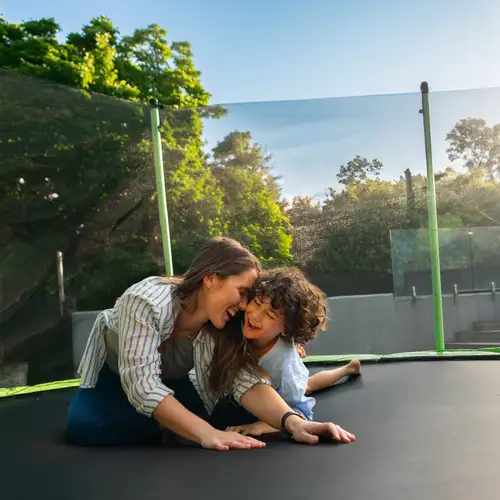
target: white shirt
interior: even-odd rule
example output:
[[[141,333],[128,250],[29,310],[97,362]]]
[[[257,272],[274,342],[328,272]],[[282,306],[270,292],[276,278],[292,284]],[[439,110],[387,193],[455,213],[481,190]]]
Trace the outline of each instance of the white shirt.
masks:
[[[145,279],[129,287],[112,308],[99,312],[89,338],[78,371],[81,377],[80,388],[95,388],[101,367],[107,361],[111,368],[118,372],[121,380],[122,386],[131,404],[142,414],[150,416],[163,399],[174,392],[162,383],[162,376],[174,374],[179,377],[187,374],[194,366],[201,378],[207,370],[213,354],[213,347],[208,338],[202,341],[197,337],[186,350],[186,341],[163,344],[170,338],[178,312],[172,297],[174,286],[165,278],[153,276]],[[257,383],[266,383],[265,379],[259,379],[244,372],[233,385],[233,394],[237,401],[251,387]],[[162,349],[164,354],[162,363]]]
[[[313,408],[316,402],[314,398],[305,396],[309,376],[309,372],[299,355],[295,347],[292,343],[288,342],[280,336],[273,348],[269,351],[260,359],[259,364],[270,375],[273,387],[289,406],[295,411],[301,414],[308,420],[313,420]]]

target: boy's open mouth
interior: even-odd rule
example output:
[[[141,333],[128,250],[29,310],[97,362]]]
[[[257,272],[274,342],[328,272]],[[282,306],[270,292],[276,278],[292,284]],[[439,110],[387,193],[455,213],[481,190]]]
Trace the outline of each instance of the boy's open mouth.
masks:
[[[251,330],[253,330],[258,329],[258,328],[249,318],[248,321],[248,325]]]

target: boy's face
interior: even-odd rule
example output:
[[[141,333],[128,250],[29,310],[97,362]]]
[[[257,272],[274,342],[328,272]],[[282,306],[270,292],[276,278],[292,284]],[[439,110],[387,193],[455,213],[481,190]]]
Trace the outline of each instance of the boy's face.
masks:
[[[250,340],[259,345],[263,346],[270,342],[284,332],[284,318],[282,310],[276,310],[272,308],[269,299],[265,297],[255,297],[247,306],[245,312],[245,318],[243,326],[243,334],[246,339]]]

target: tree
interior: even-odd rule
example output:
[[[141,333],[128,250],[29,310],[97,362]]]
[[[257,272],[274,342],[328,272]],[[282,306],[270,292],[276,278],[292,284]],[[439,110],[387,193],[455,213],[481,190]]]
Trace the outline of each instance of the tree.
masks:
[[[225,232],[247,245],[256,253],[265,265],[276,265],[289,262],[291,257],[290,252],[291,245],[290,224],[280,201],[280,189],[277,183],[277,178],[271,174],[270,156],[264,155],[260,147],[253,143],[250,132],[240,132],[236,131],[229,134],[213,148],[212,170],[223,193],[224,207],[223,215]]]
[[[96,96],[90,99],[84,94],[68,88],[40,82],[16,73],[1,71],[0,75],[2,91],[0,98],[0,105],[9,119],[0,122],[0,138],[2,150],[0,162],[0,231],[4,235],[3,248],[14,260],[2,258],[2,277],[8,291],[0,305],[0,311],[19,306],[37,287],[42,286],[57,249],[65,252],[67,271],[70,276],[73,259],[78,260],[82,257],[78,252],[86,232],[85,228],[99,214],[106,212],[119,218],[125,210],[127,186],[151,164],[150,156],[142,141],[149,128],[141,106]],[[36,269],[23,268],[25,272],[11,274],[23,264],[16,259],[31,263]],[[112,207],[108,200],[118,193],[124,193],[117,197]],[[110,246],[104,245],[99,248],[102,253],[109,250]],[[109,232],[115,221],[108,225]],[[83,275],[81,286],[87,279]]]
[[[119,31],[106,16],[92,18],[89,24],[82,26],[82,33],[69,33],[65,43],[59,43],[55,35],[62,30],[53,18],[29,21],[18,24],[10,23],[0,16],[0,67],[51,80],[56,82],[131,100],[147,101],[153,96],[166,105],[178,107],[198,107],[207,106],[210,96],[200,83],[200,72],[195,68],[190,44],[184,41],[168,43],[166,30],[155,24],[150,25],[144,29],[136,29],[131,36],[120,37]]]
[[[336,272],[354,274],[362,272],[386,274],[391,272],[390,229],[403,228],[408,226],[404,181],[396,183],[374,180],[369,180],[363,183],[351,184],[341,193],[332,192],[323,204],[323,223],[321,244],[315,257],[310,263],[311,271],[317,273],[327,273]]]
[[[95,308],[109,302],[130,281],[150,272],[162,272],[162,257],[148,112],[140,103],[154,97],[167,106],[162,113],[161,126],[175,273],[185,270],[202,241],[213,235],[230,232],[244,241],[267,263],[281,263],[290,260],[289,222],[283,211],[278,180],[272,173],[269,160],[246,133],[233,133],[214,150],[214,162],[207,163],[202,144],[202,119],[223,116],[225,109],[208,105],[209,94],[202,88],[188,42],[168,42],[165,30],[154,24],[123,38],[110,19],[98,16],[60,43],[55,36],[60,29],[53,19],[14,25],[2,19],[1,66],[16,73],[1,73],[5,99],[3,108],[12,120],[2,122],[1,138],[8,138],[1,169],[0,184],[4,202],[0,208],[7,226],[6,246],[12,259],[17,255],[35,263],[38,271],[20,281],[5,306],[23,303],[19,299],[21,293],[27,297],[38,286],[54,293],[56,285],[47,270],[56,249],[64,250],[68,289],[75,295],[79,307]],[[66,88],[22,77],[17,72],[65,84]],[[136,105],[106,97],[95,92],[140,102]],[[25,250],[20,250],[20,238],[26,238]],[[238,197],[231,191],[231,182],[237,186]],[[49,243],[44,253],[41,239]],[[74,92],[70,87],[83,89],[88,92]],[[5,270],[13,260],[4,259]],[[222,150],[234,141],[227,151]],[[38,250],[36,258],[30,254]]]
[[[485,169],[490,179],[496,179],[500,174],[500,124],[496,124],[492,127],[488,127],[484,119],[472,118],[467,118],[459,121],[447,135],[446,139],[450,144],[446,151],[451,162],[461,160],[464,166],[469,170]]]
[[[174,267],[177,274],[185,271],[202,243],[211,236],[224,233],[224,211],[223,192],[206,160],[202,147],[202,123],[199,111],[195,109],[177,109],[167,108],[162,117],[162,134],[167,195]],[[152,216],[158,222],[157,204]],[[150,182],[154,186],[154,179],[151,175]],[[157,230],[159,234],[159,224]]]
[[[319,203],[314,203],[311,197],[306,196],[302,197],[297,196],[293,198],[291,206],[287,210],[287,215],[293,228],[293,236],[292,253],[294,262],[301,267],[305,268],[316,256],[320,242],[322,226],[322,211]]]
[[[10,23],[0,16],[0,67],[11,69],[27,74],[70,85],[79,86],[84,85],[84,76],[85,70],[79,61],[72,61],[69,47],[59,44],[56,37],[61,28],[52,17],[29,21],[19,24]]]
[[[221,165],[225,167],[238,168],[242,168],[254,172],[260,172],[266,175],[271,171],[270,167],[271,155],[265,155],[258,144],[252,143],[252,137],[251,132],[234,131],[226,136],[223,141],[219,142],[212,150],[215,165]]]
[[[110,46],[116,48],[119,40],[119,31],[113,24],[112,20],[104,16],[99,16],[91,19],[90,22],[82,27],[81,33],[73,32],[68,34],[66,40],[67,44],[73,46],[82,54],[86,52],[89,53],[96,49],[97,45],[97,41],[100,36],[105,35],[108,37]]]
[[[200,79],[201,73],[194,67],[191,45],[187,41],[169,44],[166,38],[167,31],[155,24],[151,24],[147,28],[135,30],[133,36],[124,36],[117,48],[119,55],[117,67],[122,78],[137,85],[142,96],[152,97],[156,98],[165,105],[185,108],[190,107],[194,108],[207,105],[210,97],[201,84]]]
[[[168,42],[158,25],[135,31],[131,37],[122,37],[109,18],[100,17],[91,20],[79,33],[71,33],[63,43],[55,37],[61,28],[52,18],[15,24],[0,18],[0,106],[7,119],[0,121],[0,249],[0,316],[0,340],[9,337],[11,350],[33,335],[35,326],[17,327],[25,314],[26,301],[43,312],[38,325],[59,321],[54,263],[56,249],[64,252],[66,290],[79,308],[101,308],[111,303],[126,286],[148,274],[163,272],[149,116],[149,108],[143,105],[153,96],[168,106],[161,117],[175,272],[183,273],[197,244],[211,235],[221,233],[222,193],[205,161],[202,145],[202,118],[220,116],[225,110],[208,106],[209,95],[201,85],[188,42]]]
[[[338,174],[337,175],[338,182],[346,186],[357,183],[364,182],[373,176],[378,180],[380,172],[384,165],[379,160],[375,159],[369,161],[364,157],[357,155],[346,164],[341,166]]]

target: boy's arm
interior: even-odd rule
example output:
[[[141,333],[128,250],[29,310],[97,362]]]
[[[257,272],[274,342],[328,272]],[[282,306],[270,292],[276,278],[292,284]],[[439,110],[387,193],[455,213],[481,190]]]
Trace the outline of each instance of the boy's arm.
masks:
[[[290,434],[294,441],[301,443],[315,444],[319,441],[319,436],[323,436],[349,443],[355,440],[355,436],[341,428],[341,427],[331,422],[324,423],[307,421],[302,417],[292,413],[293,411],[272,387],[264,384],[258,384],[247,391],[241,398],[241,404],[251,413],[261,420],[267,422],[275,428],[281,427],[283,421],[283,417],[288,416],[284,424],[284,426]]]
[[[287,430],[296,442],[314,444],[318,442],[319,436],[327,436],[332,439],[340,440],[346,442],[351,442],[356,439],[354,435],[346,431],[339,426],[331,422],[324,423],[307,421],[304,417],[296,414],[293,410],[273,388],[273,387],[267,383],[259,382],[249,388],[245,387],[248,384],[243,384],[239,396],[239,403],[248,411],[260,420],[266,422],[270,426],[276,429],[281,428],[283,417],[288,416],[284,425]]]
[[[280,396],[289,407],[295,412],[303,416],[307,420],[312,420],[312,407],[314,403],[314,399],[305,397],[305,388],[307,385],[307,377],[304,383],[302,376],[284,384],[278,392]],[[254,436],[259,436],[264,434],[280,432],[280,430],[263,421],[259,421],[252,424],[232,426],[225,430],[238,432],[243,435]]]

